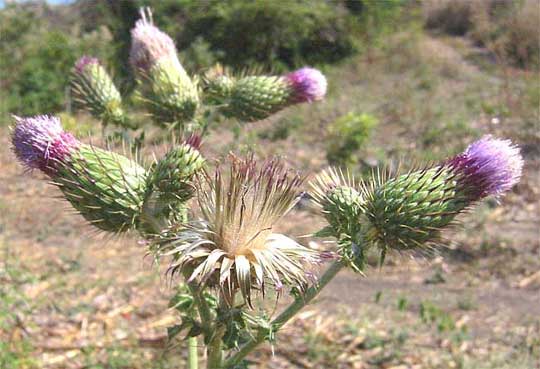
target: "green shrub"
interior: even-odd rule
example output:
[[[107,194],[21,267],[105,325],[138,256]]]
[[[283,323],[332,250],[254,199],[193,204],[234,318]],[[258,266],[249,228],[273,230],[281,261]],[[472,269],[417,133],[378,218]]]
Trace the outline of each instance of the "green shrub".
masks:
[[[354,37],[350,32],[350,23],[355,20],[345,9],[326,1],[254,1],[237,0],[226,2],[209,2],[204,5],[197,1],[189,5],[190,16],[179,38],[180,47],[187,47],[198,37],[202,37],[210,44],[213,51],[222,54],[221,62],[239,68],[255,64],[270,66],[279,69],[285,66],[289,67],[305,63],[312,64],[337,61],[353,53],[356,49]]]
[[[440,1],[426,2],[425,16],[426,18],[425,23],[427,28],[432,29],[438,29],[452,35],[464,35],[472,29],[473,23],[473,11],[474,7],[479,5],[478,2],[467,0],[449,0],[445,1]]]
[[[66,102],[66,89],[68,82],[68,77],[76,58],[83,53],[90,53],[103,59],[111,54],[112,47],[109,43],[111,39],[110,33],[102,27],[97,27],[93,30],[82,35],[77,32],[68,32],[64,29],[67,25],[56,24],[53,19],[48,19],[47,15],[50,10],[46,5],[24,6],[24,4],[10,4],[4,9],[0,11],[0,32],[2,39],[0,46],[0,69],[2,73],[2,106],[0,106],[0,116],[9,113],[23,115],[29,115],[41,113],[54,113],[64,109]]]
[[[193,0],[168,0],[159,2],[139,1],[138,5],[151,5],[155,11],[157,23],[176,39],[180,50],[188,49],[196,39],[202,38],[221,63],[235,67],[242,68],[256,64],[277,70],[288,69],[305,64],[333,63],[353,54],[394,24],[393,20],[400,12],[404,0],[393,0],[377,1],[373,0],[337,1],[313,0],[282,0],[278,1],[256,0],[205,1]]]
[[[77,53],[65,35],[55,30],[44,34],[40,40],[34,44],[32,49],[28,50],[19,67],[17,74],[11,84],[11,90],[12,98],[9,110],[21,114],[28,115],[35,114],[41,111],[52,112],[61,110],[65,101],[65,88],[70,70],[75,61]]]
[[[378,120],[374,116],[365,113],[359,114],[351,112],[339,118],[328,126],[328,135],[327,158],[330,164],[345,165],[355,164],[357,161],[354,155],[358,150],[362,149],[364,145],[367,141],[374,127],[378,124]]]

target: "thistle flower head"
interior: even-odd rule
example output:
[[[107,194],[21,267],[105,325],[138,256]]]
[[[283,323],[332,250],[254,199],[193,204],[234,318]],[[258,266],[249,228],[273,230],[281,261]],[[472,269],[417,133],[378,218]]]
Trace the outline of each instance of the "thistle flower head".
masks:
[[[510,141],[495,139],[488,136],[473,143],[462,153],[438,165],[380,181],[379,185],[375,187],[366,200],[365,213],[366,218],[363,224],[363,233],[368,243],[378,245],[384,253],[387,248],[400,249],[424,249],[440,238],[441,231],[453,222],[456,216],[483,198],[490,195],[499,195],[508,190],[519,180],[523,163],[519,150]]]
[[[433,243],[439,240],[443,229],[452,224],[456,216],[486,196],[493,195],[497,196],[510,189],[520,178],[523,161],[518,149],[510,141],[497,139],[487,136],[470,145],[463,153],[445,161],[439,165],[411,171],[405,174],[389,176],[379,174],[372,180],[372,184],[369,188],[365,185],[356,186],[347,184],[344,176],[334,171],[327,172],[318,177],[314,185],[314,197],[321,206],[329,225],[322,233],[336,237],[340,243],[340,255],[347,260],[352,261],[351,265],[362,269],[364,248],[375,247],[381,251],[381,264],[388,250],[425,250],[430,248]]]
[[[79,142],[71,134],[64,131],[58,118],[51,116],[42,115],[31,117],[15,117],[16,124],[13,130],[11,139],[14,153],[21,163],[29,169],[39,169],[51,176],[55,174],[58,164],[64,161],[70,154],[71,150],[78,146]]]
[[[59,119],[50,115],[24,118],[15,117],[16,123],[12,135],[13,150],[20,161],[29,169],[38,168],[50,176],[65,198],[85,219],[98,228],[106,231],[118,233],[131,228],[135,225],[142,202],[145,188],[146,171],[135,162],[123,156],[82,143],[63,130]]]
[[[172,39],[166,34],[160,30],[153,24],[151,12],[149,10],[141,9],[141,18],[135,23],[135,27],[131,31],[132,41],[129,59],[131,64],[136,70],[140,69],[147,72],[160,60],[166,58],[173,60],[177,59],[176,48]]]
[[[87,66],[98,65],[99,65],[99,61],[97,58],[85,55],[78,59],[76,63],[75,64],[75,70],[79,73],[84,73],[85,70]]]
[[[523,165],[523,161],[518,147],[508,140],[497,139],[488,135],[469,145],[463,153],[450,159],[447,163],[456,173],[460,175],[460,181],[464,188],[468,189],[471,194],[478,199],[491,195],[498,196],[512,188],[520,180]]]
[[[327,81],[324,75],[318,70],[313,68],[305,67],[285,75],[285,78],[293,89],[295,102],[299,103],[310,102],[320,100],[325,96],[327,89]]]
[[[89,111],[95,118],[99,119],[105,124],[111,123],[117,125],[127,127],[129,126],[126,114],[121,107],[121,96],[112,79],[96,57],[83,56],[76,62],[71,74],[70,84],[75,103],[77,107]]]
[[[189,280],[196,280],[219,288],[230,301],[238,289],[246,301],[250,304],[252,289],[259,289],[264,293],[265,285],[268,281],[280,290],[285,283],[302,289],[310,281],[304,266],[320,262],[320,257],[316,252],[301,245],[284,235],[272,232],[277,221],[290,210],[297,200],[298,189],[303,180],[297,175],[290,172],[277,160],[266,161],[259,167],[251,156],[245,159],[232,157],[227,175],[219,167],[213,176],[206,174],[200,185],[199,204],[201,211],[201,220],[177,231],[172,230],[170,236],[162,241],[160,246],[174,256],[173,271],[179,270],[188,275]]]

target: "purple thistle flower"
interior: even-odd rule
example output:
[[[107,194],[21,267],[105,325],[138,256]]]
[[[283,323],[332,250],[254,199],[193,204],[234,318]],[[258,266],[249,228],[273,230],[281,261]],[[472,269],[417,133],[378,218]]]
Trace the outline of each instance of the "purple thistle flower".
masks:
[[[97,58],[84,55],[75,64],[75,69],[77,72],[82,74],[88,65],[94,65],[99,64],[99,60]]]
[[[492,195],[497,196],[511,189],[519,180],[521,176],[523,164],[523,160],[518,147],[508,140],[497,139],[487,135],[468,146],[466,150],[461,154],[448,160],[447,164],[460,176],[460,180],[466,189],[471,192],[473,196],[479,199]]]
[[[318,70],[313,68],[305,67],[288,74],[284,77],[291,86],[294,92],[293,98],[296,103],[312,102],[315,101],[320,100],[325,96],[327,88],[327,82],[325,76]]]
[[[177,60],[176,48],[172,39],[166,34],[153,25],[150,12],[146,17],[145,11],[141,10],[141,18],[135,23],[135,27],[131,30],[132,42],[130,52],[129,61],[135,69],[141,69],[147,72],[162,58],[173,58]]]
[[[40,169],[45,173],[52,176],[56,173],[56,165],[60,162],[64,161],[69,155],[71,150],[75,148],[79,145],[79,141],[70,134],[64,131],[58,118],[51,116],[42,115],[33,117],[15,117],[16,123],[12,133],[12,144],[15,155],[22,164],[29,169]]]

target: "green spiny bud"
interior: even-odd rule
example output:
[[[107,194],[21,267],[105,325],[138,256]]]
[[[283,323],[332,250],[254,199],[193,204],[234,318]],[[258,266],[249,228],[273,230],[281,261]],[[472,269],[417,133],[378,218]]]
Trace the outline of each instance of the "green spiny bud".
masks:
[[[156,122],[177,125],[182,129],[184,123],[193,120],[199,104],[199,100],[197,88],[184,69],[177,57],[176,48],[172,39],[153,25],[151,14],[146,15],[143,10],[141,13],[142,19],[138,20],[132,31],[132,44],[130,54],[130,61],[135,70],[142,78],[141,85],[141,97],[146,103]]]
[[[144,198],[145,189],[146,171],[135,162],[121,155],[84,144],[81,144],[59,168],[57,174],[52,181],[59,187],[65,197],[82,216],[93,225],[103,230],[118,233],[133,228],[136,224]]]
[[[155,234],[172,224],[181,224],[187,221],[187,209],[186,202],[194,195],[195,189],[192,183],[193,176],[201,170],[204,165],[205,161],[199,151],[200,143],[200,136],[192,136],[179,146],[172,149],[160,160],[154,165],[148,177],[142,219],[147,233]]]
[[[85,56],[77,61],[71,75],[71,87],[75,102],[80,107],[90,112],[95,118],[99,119],[106,124],[111,123],[119,126],[128,127],[129,125],[126,115],[121,106],[121,96],[109,75],[96,58]]]
[[[198,92],[196,86],[180,65],[176,59],[174,60],[161,60],[155,66],[151,68],[147,75],[143,75],[143,82],[141,88],[142,97],[156,122],[182,126],[186,122],[191,121],[194,117],[199,104]]]
[[[329,168],[320,174],[311,182],[312,194],[317,204],[322,208],[322,212],[328,224],[329,225],[315,234],[320,237],[335,237],[338,241],[340,257],[356,271],[361,272],[364,264],[364,254],[362,249],[359,244],[359,240],[361,236],[361,226],[359,221],[363,213],[363,208],[365,192],[363,187],[357,186],[351,176],[333,168]]]
[[[387,180],[375,189],[366,200],[364,230],[365,238],[368,243],[376,245],[384,251],[388,248],[402,250],[417,248],[425,248],[429,243],[438,240],[441,230],[452,222],[456,215],[470,205],[468,197],[461,192],[454,174],[447,167],[439,167],[413,172]]]
[[[184,202],[190,199],[193,195],[193,187],[190,182],[193,177],[203,166],[205,161],[199,151],[200,143],[200,137],[196,136],[192,136],[184,143],[168,151],[162,159],[157,162],[148,178],[148,188],[154,190],[158,191],[169,197],[177,199]]]
[[[222,110],[225,116],[237,118],[242,121],[250,122],[264,119],[288,106],[288,98],[290,94],[289,87],[281,77],[269,76],[251,76],[240,79],[233,86],[227,105]]]
[[[300,103],[311,102],[322,99],[326,93],[327,84],[324,76],[317,70],[310,68],[303,68],[283,76],[250,76],[239,79],[235,82],[229,95],[227,104],[221,110],[225,116],[233,117],[242,121],[250,122],[264,119],[277,112],[289,106]]]
[[[205,73],[203,80],[203,90],[205,103],[212,105],[224,105],[230,97],[235,83],[234,79],[228,75],[226,69],[219,64],[218,64]]]

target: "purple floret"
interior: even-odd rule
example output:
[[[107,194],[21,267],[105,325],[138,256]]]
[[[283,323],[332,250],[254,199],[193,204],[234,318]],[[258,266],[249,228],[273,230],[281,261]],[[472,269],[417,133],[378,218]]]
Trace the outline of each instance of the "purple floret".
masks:
[[[99,60],[97,58],[88,56],[83,56],[76,62],[75,66],[75,70],[79,73],[83,73],[86,67],[86,66],[90,65],[99,64]]]
[[[39,169],[51,176],[55,174],[57,165],[65,160],[70,154],[71,150],[79,145],[79,141],[70,134],[64,131],[57,117],[43,115],[32,117],[15,117],[16,123],[12,133],[12,147],[15,154],[19,161],[28,169]]]
[[[290,84],[294,92],[293,96],[294,102],[298,103],[311,102],[320,100],[325,96],[327,88],[327,82],[325,76],[318,70],[313,68],[305,67],[284,76],[285,78]]]
[[[523,160],[518,147],[508,140],[497,139],[490,136],[486,136],[473,143],[461,154],[449,160],[448,163],[457,174],[467,190],[479,198],[481,198],[491,195],[497,196],[511,189],[519,180],[521,176],[523,164]]]

